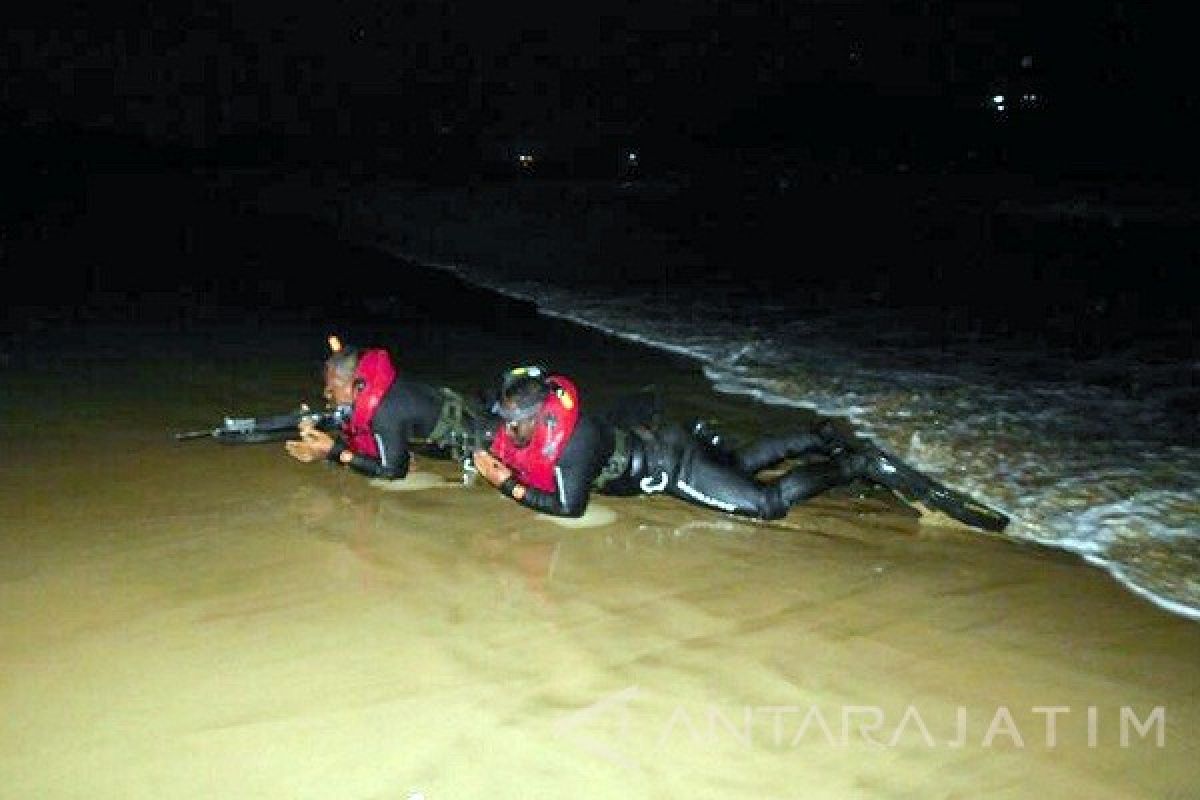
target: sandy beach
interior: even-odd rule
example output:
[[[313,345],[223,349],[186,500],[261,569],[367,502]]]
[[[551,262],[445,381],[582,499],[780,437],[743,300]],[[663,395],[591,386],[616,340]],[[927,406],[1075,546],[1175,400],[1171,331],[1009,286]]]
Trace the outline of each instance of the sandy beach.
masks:
[[[890,497],[839,490],[770,524],[741,521],[662,498],[597,498],[586,524],[569,526],[532,514],[480,485],[464,487],[453,464],[417,458],[419,491],[386,491],[349,472],[293,462],[275,445],[236,447],[171,441],[171,431],[205,426],[221,413],[266,411],[317,395],[316,372],[331,316],[199,315],[156,326],[94,322],[12,339],[2,389],[0,513],[0,793],[7,797],[580,798],[623,797],[802,798],[1181,798],[1194,796],[1200,752],[1200,626],[1150,605],[1075,558],[922,521]],[[717,416],[743,436],[793,422],[795,413],[713,393],[688,363],[535,316],[511,302],[475,303],[466,323],[422,306],[450,277],[414,277],[407,323],[346,323],[350,338],[394,347],[406,372],[470,391],[507,362],[545,360],[573,371],[595,403],[650,382],[665,388],[671,413]]]
[[[12,5],[6,18],[0,94],[0,702],[0,800],[1200,800],[1200,146],[1200,89],[1186,66],[1196,35],[1148,2],[621,2],[593,9],[565,3],[351,2],[296,4],[133,2]],[[386,348],[400,377],[480,400],[516,424],[498,446],[515,478],[479,460],[501,494],[462,457],[488,435],[435,412],[442,395],[386,382],[380,361],[334,361],[328,401],[323,392],[333,337],[357,351]],[[228,440],[306,409],[347,447]],[[620,498],[594,493],[579,519],[535,514],[552,480],[560,508],[579,511],[573,471],[587,469]],[[731,473],[817,442],[807,475],[796,461],[767,464],[756,480],[788,479],[758,494]],[[536,408],[516,367],[537,365],[575,385]],[[673,427],[639,449],[637,437],[653,392]],[[354,468],[392,475],[401,437],[415,449],[403,480],[370,480]],[[776,516],[798,496],[810,497],[770,522],[717,511],[745,507]],[[907,494],[993,529],[979,530],[901,497]]]

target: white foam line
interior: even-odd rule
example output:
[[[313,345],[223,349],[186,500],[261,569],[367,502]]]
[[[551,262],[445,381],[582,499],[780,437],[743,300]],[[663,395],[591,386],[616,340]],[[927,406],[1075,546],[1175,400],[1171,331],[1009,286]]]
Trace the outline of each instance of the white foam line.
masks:
[[[706,364],[711,362],[711,358],[683,345],[677,345],[648,337],[644,335],[611,329],[603,325],[567,312],[560,312],[539,305],[538,310],[545,316],[568,320],[581,326],[597,330],[613,337],[641,344],[687,357],[693,360]]]
[[[373,243],[388,254],[421,266],[448,272],[465,281],[507,297],[531,303],[544,316],[563,319],[587,328],[599,331],[615,338],[633,342],[687,357],[702,363],[711,363],[711,358],[688,347],[652,338],[645,335],[614,329],[572,313],[560,311],[544,306],[536,295],[505,287],[499,284],[477,278],[457,265],[426,261],[415,255],[394,249],[386,239]]]
[[[429,261],[394,247],[385,237],[372,243],[389,254],[420,266],[448,272],[462,280],[508,297],[531,303],[540,314],[569,321],[614,337],[687,357],[704,365],[704,373],[716,391],[727,394],[749,396],[763,403],[799,408],[830,416],[843,417],[860,426],[864,424],[853,412],[860,409],[830,409],[815,403],[801,401],[742,384],[737,384],[713,374],[715,363],[711,357],[684,346],[658,340],[642,334],[616,330],[569,312],[561,312],[544,306],[535,295],[514,290],[477,278],[457,265]],[[1057,540],[1034,536],[1008,536],[1009,541],[1025,541],[1076,555],[1088,563],[1104,570],[1126,589],[1163,610],[1191,620],[1200,621],[1200,609],[1163,597],[1135,583],[1119,565],[1104,558],[1097,552],[1096,543],[1069,539]],[[998,509],[1020,525],[1019,519],[997,504]]]
[[[1097,556],[1090,556],[1084,555],[1085,560],[1103,569],[1119,583],[1133,593],[1149,601],[1160,608],[1191,620],[1200,621],[1200,608],[1194,607],[1165,598],[1141,586],[1128,577],[1125,571],[1118,565]]]
[[[1141,586],[1131,579],[1119,565],[1102,557],[1095,542],[1071,539],[1052,539],[1034,536],[1018,536],[1008,535],[1009,539],[1015,541],[1027,541],[1078,556],[1088,563],[1103,569],[1124,587],[1162,609],[1192,620],[1200,620],[1200,609],[1165,598]],[[855,422],[853,413],[830,411],[815,403],[808,403],[768,393],[758,389],[725,381],[713,387],[719,391],[729,394],[750,396],[757,400],[773,404],[791,406],[824,414],[843,417]],[[994,505],[1014,522],[1021,524],[1017,515],[988,499]]]

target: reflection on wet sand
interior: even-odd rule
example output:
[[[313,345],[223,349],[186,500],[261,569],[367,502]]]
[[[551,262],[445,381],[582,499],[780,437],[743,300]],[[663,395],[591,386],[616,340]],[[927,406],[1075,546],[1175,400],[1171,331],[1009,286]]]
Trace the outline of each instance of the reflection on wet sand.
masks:
[[[612,520],[596,527],[567,529],[539,518],[483,486],[462,487],[452,463],[422,462],[421,469],[452,485],[435,491],[386,492],[345,471],[295,464],[275,448],[180,448],[119,416],[104,435],[88,436],[90,422],[37,440],[0,428],[0,446],[24,458],[0,486],[0,794],[16,797],[409,797],[745,797],[749,798],[1026,797],[1157,798],[1190,795],[1199,761],[1200,626],[1162,612],[1077,561],[933,525],[883,498],[832,493],[769,525],[712,514],[663,497],[603,498]],[[1048,743],[1046,708],[1054,709],[1055,743]],[[29,425],[45,424],[30,401]],[[29,378],[31,398],[48,389]]]

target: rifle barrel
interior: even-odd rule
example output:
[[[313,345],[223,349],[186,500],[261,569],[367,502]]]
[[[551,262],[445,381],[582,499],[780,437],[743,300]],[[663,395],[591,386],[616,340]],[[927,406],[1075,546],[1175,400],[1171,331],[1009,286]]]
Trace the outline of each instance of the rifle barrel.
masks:
[[[343,420],[337,411],[312,411],[305,405],[299,411],[260,417],[224,417],[222,424],[214,429],[180,432],[172,434],[176,442],[204,438],[213,438],[226,443],[255,443],[281,440],[279,435],[294,431],[301,422],[307,421],[322,429],[329,429],[339,426]]]

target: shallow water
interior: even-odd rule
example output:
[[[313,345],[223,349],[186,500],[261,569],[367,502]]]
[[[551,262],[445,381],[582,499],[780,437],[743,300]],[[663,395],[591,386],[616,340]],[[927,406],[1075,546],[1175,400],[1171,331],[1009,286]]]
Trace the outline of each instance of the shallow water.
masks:
[[[681,412],[716,416],[739,430],[775,429],[797,412],[712,392],[693,362],[613,342],[467,290],[445,277],[410,281],[398,322],[348,307],[290,311],[237,307],[129,303],[36,318],[4,340],[0,400],[0,786],[13,797],[745,797],[876,798],[924,796],[1028,797],[1031,792],[1103,798],[1187,796],[1196,781],[1200,629],[1132,595],[1075,558],[927,524],[886,496],[832,492],[770,525],[736,520],[660,497],[603,499],[595,528],[563,528],[481,487],[459,488],[453,465],[418,457],[421,474],[442,476],[449,489],[384,492],[348,472],[290,461],[278,445],[239,447],[171,440],[170,432],[205,426],[226,413],[261,413],[313,397],[328,326],[395,347],[407,372],[469,390],[515,356],[580,364],[579,381],[598,401],[624,386],[662,383]],[[340,265],[369,270],[379,263],[342,246]],[[271,229],[260,251],[288,250]],[[1045,707],[1059,707],[1050,741]],[[287,239],[314,250],[298,229]],[[435,310],[452,294],[455,313]]]
[[[997,212],[984,226],[971,203],[914,217],[919,225],[970,240],[975,225],[1012,240],[979,242],[947,252],[943,243],[917,242],[887,255],[860,250],[895,267],[896,276],[839,263],[828,280],[797,263],[794,284],[781,283],[773,265],[752,260],[766,245],[750,238],[739,268],[722,266],[735,237],[686,227],[706,198],[715,215],[726,214],[738,201],[675,186],[624,187],[568,184],[463,192],[380,186],[321,196],[345,229],[404,259],[424,261],[474,283],[532,303],[542,312],[693,359],[719,391],[847,419],[866,435],[934,476],[1006,512],[1014,521],[1005,534],[1083,554],[1135,591],[1182,615],[1200,619],[1200,569],[1196,541],[1200,511],[1197,368],[1192,309],[1178,301],[1200,247],[1178,227],[1179,208],[1162,210],[1158,250],[1150,250],[1154,228],[1080,230],[1070,216],[1032,230]],[[960,278],[938,268],[923,306],[905,294],[924,260],[953,257],[981,262],[970,269],[1009,272],[995,281],[996,298],[968,303]],[[1140,246],[1142,259],[1156,264],[1145,286],[1132,286]],[[772,242],[783,235],[779,228],[755,220],[753,232]],[[810,234],[814,218],[793,220],[797,243]],[[873,281],[880,289],[874,303],[853,287]],[[861,212],[864,229],[887,215],[877,208]],[[1105,263],[1095,254],[1106,247],[1114,252]],[[896,222],[889,219],[881,235],[886,241]],[[751,206],[773,208],[756,196]]]
[[[635,796],[810,797],[900,797],[932,791],[1019,797],[1036,785],[1097,797],[1157,796],[1194,778],[1198,631],[1123,594],[1083,566],[919,525],[894,504],[829,497],[768,526],[715,515],[663,498],[603,499],[595,528],[563,529],[478,486],[388,493],[342,470],[294,463],[274,445],[238,447],[171,442],[172,424],[211,413],[212,403],[166,364],[150,371],[163,396],[141,401],[140,383],[113,367],[100,401],[83,388],[39,413],[37,400],[63,377],[54,370],[31,376],[5,398],[23,408],[32,427],[77,408],[107,418],[103,427],[82,421],[40,441],[5,430],[4,450],[20,446],[24,460],[0,488],[5,523],[0,542],[0,663],[3,667],[0,771],[7,793],[23,797],[291,797]],[[227,380],[279,389],[305,376],[265,354],[228,367]],[[1121,748],[1120,707],[1132,707],[1149,732]],[[257,335],[283,353],[299,346],[298,334],[263,328]],[[1066,605],[1110,621],[1087,629],[1051,610]],[[1041,705],[1069,706],[1049,747]],[[457,480],[452,464],[418,459],[421,473]],[[107,417],[106,411],[140,402],[144,417]],[[1165,707],[1164,746],[1157,747],[1152,713]],[[206,336],[208,347],[245,335],[239,328]],[[1016,730],[993,731],[1002,706]],[[1101,715],[1089,729],[1086,707]]]

